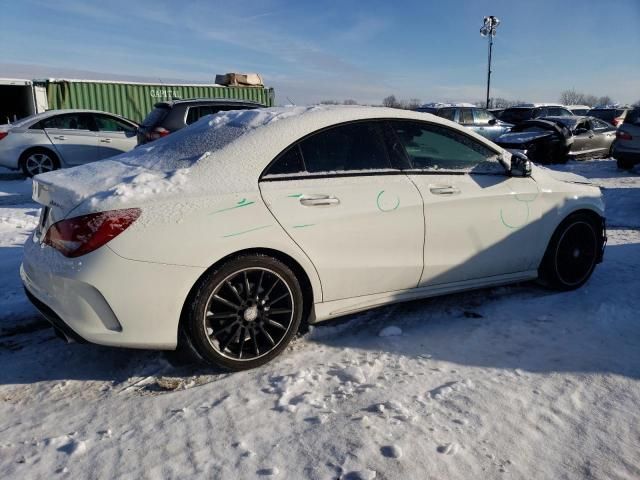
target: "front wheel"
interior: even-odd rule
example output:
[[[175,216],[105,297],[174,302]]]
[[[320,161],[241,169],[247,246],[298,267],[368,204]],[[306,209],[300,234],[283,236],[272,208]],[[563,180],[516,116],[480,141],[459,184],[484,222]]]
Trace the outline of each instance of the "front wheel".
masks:
[[[567,218],[557,229],[553,235],[539,269],[539,274],[543,282],[556,289],[566,291],[575,289],[583,285],[589,278],[599,260],[603,242],[601,228],[590,216],[583,214],[575,214]]]
[[[289,267],[275,258],[262,255],[249,255],[238,257],[227,262],[201,279],[186,313],[184,327],[191,344],[202,358],[209,363],[231,370],[240,370],[254,368],[266,363],[283,351],[297,332],[302,319],[303,297],[299,281]]]

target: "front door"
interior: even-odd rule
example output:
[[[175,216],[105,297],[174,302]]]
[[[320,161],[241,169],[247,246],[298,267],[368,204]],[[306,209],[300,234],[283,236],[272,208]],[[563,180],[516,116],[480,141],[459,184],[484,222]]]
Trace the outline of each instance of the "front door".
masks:
[[[129,123],[119,118],[103,114],[93,114],[98,132],[98,154],[100,159],[108,158],[133,149],[137,143],[137,131],[135,125]]]
[[[535,267],[534,249],[526,248],[527,242],[535,241],[538,236],[536,224],[540,216],[540,207],[536,202],[539,192],[536,182],[531,178],[513,178],[508,176],[505,168],[498,159],[498,154],[487,146],[462,133],[442,126],[412,121],[394,121],[393,128],[408,154],[412,169],[407,171],[409,177],[418,187],[424,200],[424,213],[426,225],[425,246],[425,268],[420,282],[421,286],[446,284],[526,271]]]
[[[87,113],[68,113],[47,118],[42,121],[43,128],[47,136],[54,146],[58,154],[65,164],[73,166],[97,160],[98,158],[98,139],[92,117]]]
[[[323,300],[328,301],[379,293],[415,288],[419,283],[423,265],[424,222],[421,196],[414,184],[391,163],[384,139],[383,123],[366,121],[346,124],[323,130],[293,145],[274,162],[261,179],[260,188],[263,199],[274,216],[290,236],[308,256],[317,270],[322,284]]]

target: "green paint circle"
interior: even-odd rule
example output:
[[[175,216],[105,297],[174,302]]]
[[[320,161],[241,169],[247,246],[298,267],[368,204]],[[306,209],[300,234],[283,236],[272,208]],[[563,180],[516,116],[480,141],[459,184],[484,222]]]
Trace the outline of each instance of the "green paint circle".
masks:
[[[381,200],[385,192],[386,191],[382,190],[378,193],[376,200],[376,204],[378,209],[383,212],[387,212],[395,210],[399,207],[400,201],[399,197],[397,195],[396,197],[396,201],[395,205],[391,208],[383,208],[381,205]]]

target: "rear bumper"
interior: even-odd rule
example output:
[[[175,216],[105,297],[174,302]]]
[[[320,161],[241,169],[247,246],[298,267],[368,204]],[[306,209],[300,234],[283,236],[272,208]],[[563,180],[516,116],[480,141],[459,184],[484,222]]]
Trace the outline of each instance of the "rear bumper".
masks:
[[[23,263],[20,270],[23,283],[30,299],[50,323],[70,339],[104,345],[137,348],[172,349],[176,348],[179,319],[184,302],[190,290],[205,269],[135,261],[122,258],[107,247],[103,247],[87,255],[73,259],[66,258],[53,248],[41,245],[31,237],[25,244]]]
[[[68,341],[72,341],[78,343],[86,343],[88,342],[77,333],[68,325],[50,308],[45,304],[36,298],[25,286],[25,293],[27,297],[34,306],[45,318],[53,327],[57,332],[61,333],[64,338]]]

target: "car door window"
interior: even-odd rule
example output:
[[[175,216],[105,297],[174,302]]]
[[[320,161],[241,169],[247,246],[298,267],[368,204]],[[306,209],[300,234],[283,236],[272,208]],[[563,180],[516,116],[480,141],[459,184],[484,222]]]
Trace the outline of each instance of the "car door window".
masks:
[[[610,128],[612,127],[605,122],[601,120],[596,118],[592,118],[591,120],[594,130],[598,131],[602,131]]]
[[[270,166],[265,173],[265,175],[283,175],[300,173],[305,171],[304,163],[302,157],[299,144],[295,144],[279,156]]]
[[[114,117],[106,115],[94,115],[95,122],[97,127],[100,132],[118,132],[131,133],[135,131],[135,127],[134,126]]]
[[[396,121],[392,123],[393,129],[404,147],[411,163],[413,169],[436,171],[446,171],[485,173],[505,173],[504,166],[499,162],[499,154],[464,134],[442,126],[408,121]]]
[[[373,122],[362,122],[338,126],[320,132],[302,141],[300,146],[306,171],[310,173],[366,170],[391,168],[383,138],[380,124]]]
[[[84,130],[95,130],[94,126],[89,115],[81,113],[69,114],[59,115],[45,119],[41,122],[43,128],[48,129]]]
[[[488,125],[490,121],[496,118],[489,112],[485,110],[481,109],[473,109],[473,113],[475,121],[475,124],[482,125]]]
[[[439,116],[446,119],[451,121],[455,121],[455,116],[456,110],[454,109],[442,109],[438,111],[438,116]]]
[[[217,113],[221,110],[221,106],[202,105],[204,106],[198,106],[190,107],[188,111],[186,122],[187,125],[194,123],[204,116]]]
[[[460,117],[460,121],[459,123],[463,125],[473,125],[474,121],[473,120],[473,115],[471,109],[461,109],[459,112]]]

